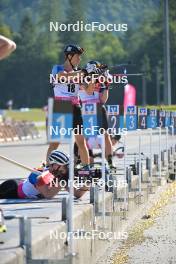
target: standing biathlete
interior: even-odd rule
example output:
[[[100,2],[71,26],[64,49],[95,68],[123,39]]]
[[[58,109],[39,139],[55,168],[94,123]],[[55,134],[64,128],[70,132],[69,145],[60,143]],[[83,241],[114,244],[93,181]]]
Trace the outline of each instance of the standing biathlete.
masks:
[[[80,47],[76,45],[67,45],[64,50],[65,58],[64,65],[56,65],[53,67],[52,74],[55,75],[57,74],[58,79],[62,78],[69,78],[70,80],[76,76],[79,78],[83,77],[87,74],[91,73],[92,71],[96,71],[95,64],[86,69],[77,71],[77,68],[79,64],[81,59],[81,55],[83,54],[84,50]],[[81,108],[80,107],[78,94],[80,87],[79,80],[78,83],[72,82],[64,83],[60,82],[54,83],[54,99],[60,101],[70,101],[73,106],[73,128],[79,129],[83,123],[81,112]],[[75,135],[75,141],[78,146],[81,160],[83,166],[88,165],[89,163],[89,155],[84,136],[80,134]],[[54,150],[58,148],[60,142],[50,143],[47,153],[47,160],[50,153]],[[97,72],[98,74],[98,69]]]
[[[110,168],[113,168],[112,160],[112,156],[113,152],[111,139],[109,134],[107,133],[108,125],[107,115],[106,111],[105,104],[108,99],[109,95],[109,87],[108,83],[104,83],[94,82],[96,83],[91,83],[87,85],[86,89],[84,89],[84,86],[79,92],[79,96],[82,104],[85,103],[93,103],[100,104],[101,106],[102,116],[101,118],[102,122],[101,126],[104,130],[105,132],[104,137],[105,135],[105,155],[108,162]],[[100,67],[101,69],[101,63],[97,61],[89,61],[86,66],[85,68],[91,67],[89,66],[94,64],[96,68]],[[103,73],[101,74],[103,75],[105,74],[107,78],[108,78],[107,74]]]

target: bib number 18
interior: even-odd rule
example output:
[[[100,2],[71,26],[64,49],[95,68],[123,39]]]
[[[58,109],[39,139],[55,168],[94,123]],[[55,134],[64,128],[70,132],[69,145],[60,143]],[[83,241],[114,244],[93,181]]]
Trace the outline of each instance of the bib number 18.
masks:
[[[68,92],[74,93],[75,91],[75,84],[68,84]]]

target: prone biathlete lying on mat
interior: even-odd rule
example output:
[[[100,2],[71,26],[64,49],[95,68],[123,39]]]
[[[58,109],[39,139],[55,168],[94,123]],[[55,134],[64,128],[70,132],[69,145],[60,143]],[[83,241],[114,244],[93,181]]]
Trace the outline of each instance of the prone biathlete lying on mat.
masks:
[[[65,180],[66,184],[66,190],[68,190],[69,170],[69,157],[64,153],[60,151],[54,150],[49,156],[48,160],[49,162],[48,167],[38,169],[30,174],[26,180],[17,180],[13,179],[7,180],[0,185],[0,199],[17,199],[17,198],[21,199],[30,198],[34,199],[41,198],[51,198],[55,196],[63,187],[60,183]],[[79,198],[90,188],[84,187],[78,188],[74,188],[74,196]],[[53,183],[57,181],[57,185]]]

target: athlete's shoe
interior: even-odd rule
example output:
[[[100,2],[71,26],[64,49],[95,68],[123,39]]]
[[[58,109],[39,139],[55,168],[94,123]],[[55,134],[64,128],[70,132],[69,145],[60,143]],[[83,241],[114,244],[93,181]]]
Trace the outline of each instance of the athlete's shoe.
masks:
[[[84,164],[80,163],[79,166],[76,167],[82,170],[89,171],[90,169],[90,165],[88,164]]]
[[[112,158],[108,159],[108,165],[110,172],[112,170],[116,170],[116,168],[113,163],[112,159],[110,159]]]
[[[8,231],[7,230],[6,226],[4,222],[4,217],[2,209],[0,209],[0,233]]]
[[[108,161],[108,165],[110,170],[114,170],[117,168],[113,165],[112,156],[113,155],[109,155],[107,161]]]
[[[116,168],[113,164],[109,164],[109,169],[112,170],[116,170]]]

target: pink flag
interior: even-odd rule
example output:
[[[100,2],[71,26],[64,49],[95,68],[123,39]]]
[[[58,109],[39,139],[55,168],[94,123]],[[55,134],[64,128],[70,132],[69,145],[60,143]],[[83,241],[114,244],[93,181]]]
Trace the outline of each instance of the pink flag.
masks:
[[[129,84],[127,84],[126,86],[125,84],[124,93],[124,108],[125,110],[127,106],[132,106],[136,105],[136,89],[133,85]]]

